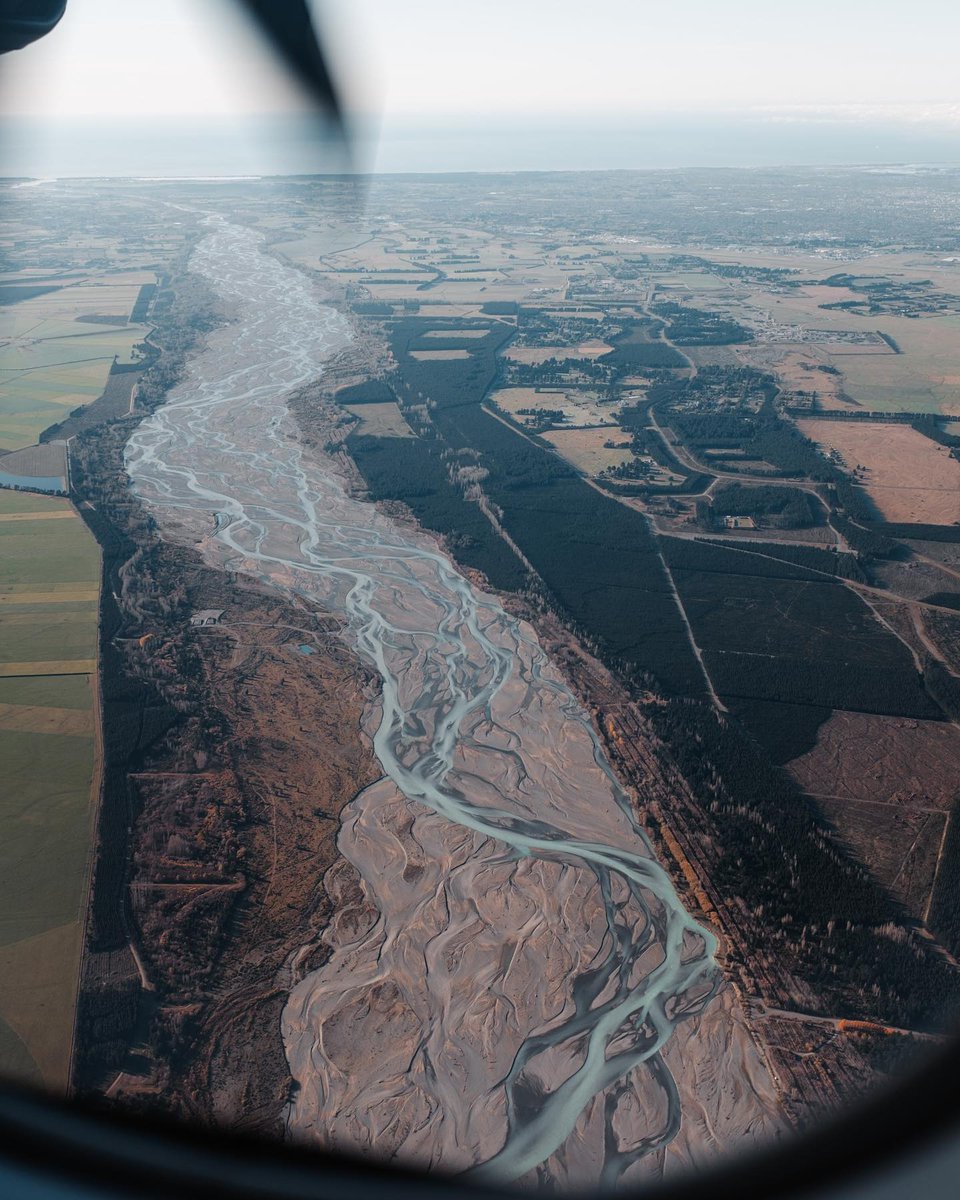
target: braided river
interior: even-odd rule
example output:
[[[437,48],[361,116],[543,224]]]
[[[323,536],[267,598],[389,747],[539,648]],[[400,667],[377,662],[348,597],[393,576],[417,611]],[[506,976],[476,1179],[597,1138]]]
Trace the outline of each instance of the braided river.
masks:
[[[336,460],[303,446],[286,405],[291,393],[319,377],[332,356],[350,352],[351,326],[304,274],[266,253],[257,232],[211,216],[190,264],[228,304],[232,319],[211,334],[165,402],[137,428],[126,449],[127,471],[166,539],[199,548],[209,564],[251,576],[341,617],[348,642],[380,679],[364,720],[384,777],[346,803],[338,837],[339,859],[322,880],[333,902],[333,918],[320,936],[330,952],[323,966],[293,979],[280,1030],[296,1087],[285,1117],[290,1139],[461,1173],[477,1181],[609,1185],[678,1136],[690,1080],[716,1050],[689,1033],[722,1001],[714,935],[690,918],[645,839],[583,708],[542,650],[532,629],[463,577],[431,537],[354,497]],[[758,1071],[738,1041],[727,1038],[723,1071]],[[684,1026],[688,1031],[683,1055],[665,1053]],[[768,1110],[761,1105],[741,1125],[765,1124]]]

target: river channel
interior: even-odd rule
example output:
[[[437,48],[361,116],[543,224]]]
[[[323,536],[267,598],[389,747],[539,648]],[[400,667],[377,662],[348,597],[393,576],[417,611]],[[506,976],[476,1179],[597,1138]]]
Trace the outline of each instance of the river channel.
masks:
[[[533,631],[463,577],[432,538],[352,497],[334,462],[302,446],[286,400],[351,344],[351,326],[305,275],[265,253],[258,233],[212,216],[190,264],[228,304],[233,318],[211,334],[163,405],[140,425],[127,446],[126,469],[167,539],[197,547],[220,569],[245,572],[341,616],[353,648],[378,674],[381,687],[364,720],[384,777],[350,801],[343,813],[337,862],[324,882],[334,902],[326,963],[294,983],[281,1029],[296,1091],[286,1116],[289,1137],[330,1147],[369,1151],[490,1181],[517,1180],[552,1161],[551,1175],[574,1182],[614,1182],[630,1164],[675,1136],[682,1117],[678,1088],[661,1052],[680,1023],[701,1012],[717,987],[713,935],[693,922],[646,842],[583,708],[539,646]]]

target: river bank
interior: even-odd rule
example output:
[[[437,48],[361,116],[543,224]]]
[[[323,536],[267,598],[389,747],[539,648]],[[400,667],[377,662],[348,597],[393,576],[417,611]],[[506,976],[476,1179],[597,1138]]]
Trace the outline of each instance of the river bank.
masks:
[[[206,568],[194,549],[165,546],[128,486],[122,449],[140,417],[130,414],[93,426],[73,443],[80,509],[103,549],[105,582],[100,628],[106,739],[105,782],[75,1042],[74,1091],[108,1096],[116,1103],[280,1136],[291,1079],[279,1034],[279,1012],[297,974],[291,961],[297,953],[303,971],[316,960],[302,948],[329,917],[329,902],[319,876],[336,858],[336,819],[342,805],[375,775],[371,757],[349,722],[358,725],[368,680],[323,613],[267,595],[252,582]],[[183,327],[214,324],[208,298],[188,276],[177,275],[177,303],[164,337],[172,349],[146,394],[156,406],[178,372]],[[197,610],[223,610],[217,627],[193,629],[190,619]]]

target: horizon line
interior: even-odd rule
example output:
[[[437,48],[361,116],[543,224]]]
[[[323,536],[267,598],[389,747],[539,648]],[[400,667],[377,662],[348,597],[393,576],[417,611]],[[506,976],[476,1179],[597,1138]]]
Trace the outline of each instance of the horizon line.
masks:
[[[881,169],[943,170],[960,169],[960,152],[956,158],[948,159],[854,161],[843,163],[829,162],[750,164],[741,163],[648,165],[633,167],[517,167],[465,169],[389,170],[271,171],[234,173],[162,174],[123,173],[34,175],[26,174],[0,174],[0,184],[27,182],[34,184],[62,182],[98,182],[106,180],[138,182],[250,182],[274,179],[357,179],[387,176],[455,176],[593,174],[631,174],[649,172],[678,172],[687,171],[708,172],[731,171],[754,172],[827,170],[832,171],[868,171]]]

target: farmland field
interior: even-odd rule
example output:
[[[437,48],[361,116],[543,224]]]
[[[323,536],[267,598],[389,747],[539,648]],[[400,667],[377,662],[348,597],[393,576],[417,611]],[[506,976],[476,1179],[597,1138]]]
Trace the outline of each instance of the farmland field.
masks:
[[[503,353],[503,357],[520,363],[537,365],[553,358],[560,360],[575,358],[596,358],[611,351],[613,347],[598,339],[590,339],[577,345],[565,346],[556,345],[534,346],[508,346]]]
[[[133,347],[145,338],[146,326],[127,322],[143,284],[153,282],[153,273],[128,272],[84,278],[40,296],[24,299],[0,309],[0,449],[13,450],[33,444],[45,428],[64,419],[74,409],[97,398],[103,390],[115,355],[123,364],[133,360]]]
[[[0,844],[0,1072],[61,1089],[67,1082],[81,941],[81,919],[91,827],[92,786],[95,774],[95,714],[92,677],[96,657],[99,550],[82,521],[66,500],[0,491],[0,755],[5,767],[0,812],[6,836]]]
[[[39,612],[12,612],[6,607],[1,618],[4,637],[0,645],[0,663],[26,659],[42,660],[48,657],[48,650],[56,645],[59,659],[94,658],[96,651],[96,630],[91,628],[89,603],[81,603],[66,611],[60,610],[52,611],[48,606]]]
[[[603,470],[630,462],[633,456],[629,434],[624,433],[618,428],[606,427],[604,428],[559,430],[547,431],[542,436],[556,447],[560,454],[578,470],[590,475],[597,475]],[[618,448],[608,448],[605,443],[612,441]]]
[[[461,328],[456,331],[456,339],[470,339],[483,338],[487,336],[487,329],[483,328]],[[423,338],[431,339],[450,340],[451,336],[451,329],[434,329],[426,331],[422,335]]]
[[[521,410],[545,409],[562,413],[564,421],[569,428],[604,425],[608,427],[608,433],[617,433],[614,406],[599,402],[599,393],[570,387],[562,388],[506,387],[493,392],[490,398],[496,406],[525,425],[536,425],[536,417],[522,415]]]
[[[960,464],[949,451],[909,426],[880,423],[802,420],[797,423],[802,432],[828,450],[837,450],[851,469],[859,464],[866,468],[863,480],[866,491],[886,521],[893,522],[948,525],[960,520]]]
[[[390,401],[382,403],[369,403],[344,406],[354,415],[359,418],[360,424],[353,430],[357,434],[382,437],[413,437],[412,432],[396,403]]]
[[[39,585],[55,585],[52,590],[59,593],[66,584],[96,586],[96,568],[91,572],[90,546],[86,538],[78,537],[80,525],[78,517],[76,521],[48,520],[41,522],[0,522],[0,584],[7,596],[20,590],[37,591]],[[6,497],[4,493],[0,506],[1,516]]]
[[[893,337],[903,353],[897,355],[848,355],[839,359],[845,379],[845,389],[855,401],[869,409],[942,412],[946,414],[960,414],[960,353],[957,348],[960,317],[952,315],[938,315],[919,320],[887,316],[872,319],[875,328]]]
[[[3,473],[17,476],[40,477],[59,477],[65,481],[67,470],[65,445],[58,441],[28,447],[3,455],[0,464]]]
[[[591,321],[602,321],[604,317],[604,312],[579,307],[575,309],[542,309],[542,316],[562,320]]]
[[[788,391],[816,393],[818,408],[829,411],[850,410],[852,402],[844,399],[842,375],[834,374],[831,359],[823,347],[811,345],[785,347],[767,344],[749,346],[740,349],[738,357],[759,369],[772,370]]]

